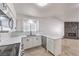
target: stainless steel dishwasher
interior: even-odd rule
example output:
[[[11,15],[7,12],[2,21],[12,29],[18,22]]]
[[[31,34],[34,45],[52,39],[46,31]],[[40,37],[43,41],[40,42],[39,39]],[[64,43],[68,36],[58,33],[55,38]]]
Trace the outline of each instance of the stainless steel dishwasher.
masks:
[[[43,36],[41,36],[42,42],[42,48],[43,46],[46,50],[46,46],[48,44],[46,43],[47,41],[47,37]]]

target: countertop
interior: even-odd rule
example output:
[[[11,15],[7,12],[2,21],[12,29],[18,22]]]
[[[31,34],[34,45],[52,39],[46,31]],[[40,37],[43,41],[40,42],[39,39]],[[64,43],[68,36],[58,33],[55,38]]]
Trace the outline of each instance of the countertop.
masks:
[[[24,35],[18,35],[20,36],[16,35],[15,34],[17,33],[14,33],[13,37],[10,36],[10,34],[6,33],[3,34],[3,32],[0,38],[0,46],[12,44],[19,43],[21,42],[22,37],[28,37]],[[47,37],[53,40],[60,39],[62,38],[57,36],[58,37],[54,37],[42,34],[37,34],[38,37],[39,35]],[[1,39],[1,37],[2,37],[2,38]]]
[[[63,39],[62,38],[64,37],[62,36],[50,36],[43,34],[39,34],[42,36],[44,36],[53,40]]]
[[[22,37],[26,37],[24,36],[18,36],[16,37],[11,37],[3,39],[1,39],[0,44],[0,46],[13,44],[17,43],[21,43],[21,41]]]

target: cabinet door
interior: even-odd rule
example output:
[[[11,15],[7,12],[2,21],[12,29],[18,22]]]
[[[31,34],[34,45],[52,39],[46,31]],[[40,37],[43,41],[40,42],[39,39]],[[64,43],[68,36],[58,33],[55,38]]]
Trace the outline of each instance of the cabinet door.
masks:
[[[0,2],[0,9],[2,8],[1,4],[2,5]]]
[[[37,46],[36,37],[32,37],[31,40],[32,38],[32,47],[36,47]]]
[[[33,47],[40,46],[41,44],[41,37],[32,37],[28,38],[24,38],[23,41],[24,45],[24,49],[32,48]]]
[[[34,39],[35,41],[34,42],[35,46],[40,46],[41,44],[41,37],[39,36]]]
[[[3,7],[2,4],[3,3],[0,3],[0,7],[1,11]]]
[[[48,50],[52,53],[54,53],[54,40],[47,38],[47,50]]]
[[[32,40],[28,38],[24,38],[23,41],[24,45],[24,49],[27,49],[32,47]]]

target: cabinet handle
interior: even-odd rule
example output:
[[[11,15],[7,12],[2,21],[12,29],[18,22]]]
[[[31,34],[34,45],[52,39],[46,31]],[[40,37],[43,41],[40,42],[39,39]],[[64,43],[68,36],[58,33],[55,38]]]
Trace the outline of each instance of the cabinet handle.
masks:
[[[38,38],[35,39],[38,40]]]
[[[21,53],[21,56],[25,55],[24,54],[23,50]]]
[[[29,41],[29,39],[26,40]]]

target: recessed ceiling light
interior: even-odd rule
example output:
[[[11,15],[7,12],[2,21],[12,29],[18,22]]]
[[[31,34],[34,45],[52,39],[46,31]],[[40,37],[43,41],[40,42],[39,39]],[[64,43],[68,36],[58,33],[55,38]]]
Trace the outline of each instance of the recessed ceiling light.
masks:
[[[47,5],[49,3],[37,3],[37,5],[42,6],[42,7]]]

